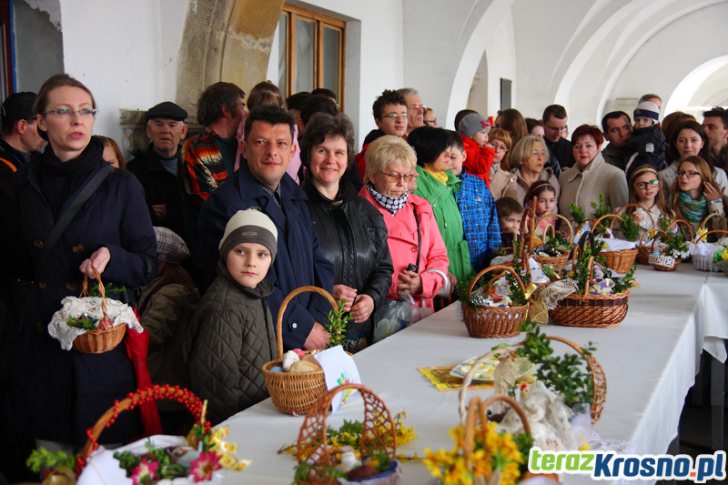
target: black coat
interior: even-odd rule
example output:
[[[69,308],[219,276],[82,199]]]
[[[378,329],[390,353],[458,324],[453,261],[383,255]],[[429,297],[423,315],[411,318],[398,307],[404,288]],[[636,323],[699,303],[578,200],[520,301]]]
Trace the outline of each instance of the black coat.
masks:
[[[160,157],[154,150],[151,143],[146,152],[140,153],[128,163],[127,169],[139,179],[145,192],[145,198],[153,225],[167,227],[187,241],[182,210],[182,199],[176,174],[173,174],[166,170],[160,161]],[[158,217],[152,209],[152,205],[159,205],[166,204],[166,217]]]
[[[342,178],[338,201],[332,201],[322,196],[309,180],[305,181],[303,187],[307,195],[315,232],[324,255],[334,265],[334,284],[343,284],[357,289],[359,294],[365,294],[372,297],[376,308],[388,293],[392,280],[393,268],[387,241],[388,233],[382,216],[379,211],[368,202],[359,196],[346,178]],[[373,332],[372,319],[360,324],[349,323],[346,339],[355,340],[366,338],[371,344]]]
[[[55,224],[54,212],[63,213],[77,193],[104,164],[101,143],[93,139],[80,157],[87,172],[70,186],[70,192],[59,208],[51,208],[41,180],[48,169],[44,162],[55,157],[50,150],[33,158],[19,173],[20,227],[12,229],[20,236],[23,245],[32,253],[34,278],[20,331],[15,367],[13,387],[18,418],[28,425],[28,433],[37,438],[79,444],[85,441],[85,430],[97,420],[103,412],[136,387],[133,369],[122,342],[114,351],[95,355],[62,350],[58,341],[49,336],[47,328],[54,312],[61,308],[61,300],[66,296],[79,294],[82,278],[78,266],[102,245],[110,250],[111,258],[102,276],[105,282],[113,282],[134,290],[150,281],[156,269],[156,242],[141,186],[133,175],[125,171],[116,170],[109,175],[77,213],[49,254],[43,266],[39,266],[39,257],[45,239]],[[125,413],[113,428],[102,434],[103,442],[119,442],[132,438],[137,431],[131,413]]]

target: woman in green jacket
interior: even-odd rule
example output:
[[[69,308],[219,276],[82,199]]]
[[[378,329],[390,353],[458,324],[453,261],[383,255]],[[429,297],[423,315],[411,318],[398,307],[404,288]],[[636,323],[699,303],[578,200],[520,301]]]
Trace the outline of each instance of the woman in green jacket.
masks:
[[[450,263],[449,271],[459,282],[471,276],[472,270],[469,249],[464,237],[462,218],[457,205],[456,196],[462,181],[451,173],[450,144],[449,135],[445,129],[423,126],[412,131],[408,137],[409,144],[413,146],[417,156],[417,187],[413,192],[429,201],[431,205],[448,253]]]

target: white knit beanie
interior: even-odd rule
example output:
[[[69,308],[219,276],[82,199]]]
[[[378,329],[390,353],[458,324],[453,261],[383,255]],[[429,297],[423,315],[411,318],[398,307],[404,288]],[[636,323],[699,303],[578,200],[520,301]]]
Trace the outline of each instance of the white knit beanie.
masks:
[[[660,110],[656,103],[646,101],[639,104],[635,109],[633,113],[633,118],[642,117],[646,117],[652,119],[654,124],[655,123],[659,122]]]
[[[263,245],[270,251],[272,260],[274,260],[277,252],[277,240],[278,232],[276,227],[272,220],[263,212],[253,209],[247,209],[236,212],[229,220],[225,228],[224,234],[219,244],[219,252],[222,258],[227,256],[228,252],[241,243],[257,243]]]

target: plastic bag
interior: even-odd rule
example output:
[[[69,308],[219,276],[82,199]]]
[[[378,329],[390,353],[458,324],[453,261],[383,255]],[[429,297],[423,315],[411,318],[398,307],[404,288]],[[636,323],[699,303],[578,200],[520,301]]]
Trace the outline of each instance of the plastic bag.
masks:
[[[402,300],[385,300],[376,311],[373,318],[374,324],[374,333],[373,342],[377,342],[430,315],[433,311],[424,305],[420,306],[410,294],[406,294]]]

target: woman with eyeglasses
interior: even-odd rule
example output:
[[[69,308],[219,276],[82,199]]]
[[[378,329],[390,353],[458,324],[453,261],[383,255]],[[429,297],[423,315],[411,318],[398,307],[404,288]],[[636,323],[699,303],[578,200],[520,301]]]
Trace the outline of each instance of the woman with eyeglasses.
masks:
[[[374,206],[383,217],[388,233],[388,245],[394,270],[387,298],[388,302],[400,302],[408,293],[419,305],[434,309],[433,298],[444,289],[449,294],[451,284],[447,274],[449,265],[448,254],[430,204],[424,199],[409,192],[408,185],[417,177],[416,156],[412,148],[400,137],[385,135],[371,143],[366,153],[366,163],[365,184],[359,194]]]
[[[630,214],[643,230],[643,232],[659,227],[658,221],[666,216],[673,217],[673,212],[666,203],[663,188],[663,183],[659,179],[657,170],[652,165],[642,165],[635,169],[630,176],[629,185],[629,204],[637,204],[638,207],[631,206],[620,212],[620,214]]]
[[[350,352],[361,350],[373,342],[373,312],[383,301],[389,292],[392,281],[393,268],[387,244],[387,229],[381,214],[357,194],[356,189],[345,175],[353,150],[354,136],[352,123],[344,113],[334,116],[322,113],[313,116],[306,126],[301,143],[303,164],[309,169],[302,186],[306,193],[315,231],[321,250],[334,267],[333,297],[345,301],[344,311],[350,312],[351,322],[347,329],[345,349]]]
[[[92,93],[79,81],[65,74],[59,74],[48,79],[39,90],[35,106],[39,128],[49,142],[43,154],[35,154],[19,174],[20,227],[5,229],[16,234],[31,258],[27,261],[29,274],[33,275],[17,341],[13,386],[16,417],[27,433],[38,441],[48,441],[77,447],[87,441],[85,431],[111,406],[136,388],[135,369],[124,344],[102,354],[88,354],[62,349],[60,343],[48,334],[48,325],[54,312],[61,309],[64,297],[79,295],[84,275],[92,280],[99,273],[107,287],[111,283],[130,292],[150,282],[157,268],[156,242],[142,187],[131,172],[113,169],[103,158],[103,143],[92,135],[97,108]],[[120,443],[139,435],[140,428],[136,413],[125,413],[101,436],[105,443]]]
[[[417,156],[417,164],[418,182],[414,193],[426,199],[432,206],[433,212],[448,252],[450,273],[459,281],[465,281],[473,272],[468,244],[465,240],[462,217],[455,197],[462,184],[461,179],[453,174],[451,170],[450,148],[451,144],[450,136],[446,129],[423,126],[412,131],[408,137],[408,142],[413,148]]]
[[[708,161],[710,152],[709,141],[701,124],[693,119],[687,119],[675,127],[673,134],[670,140],[670,148],[668,152],[674,157],[672,162],[665,169],[660,171],[660,177],[666,187],[672,188],[677,181],[676,177],[678,170],[678,166],[681,161],[691,156],[700,156],[703,160]],[[728,195],[728,177],[723,169],[713,166],[707,162],[711,168],[712,177],[715,181],[716,186],[724,195]]]
[[[676,180],[672,190],[672,206],[676,216],[689,222],[694,231],[699,227],[701,222],[710,214],[716,214],[719,216],[711,218],[708,224],[709,229],[726,229],[725,210],[728,203],[728,198],[718,189],[709,164],[702,158],[698,156],[688,156],[678,164]]]
[[[601,129],[593,125],[583,124],[574,131],[572,138],[572,149],[575,160],[575,165],[562,172],[559,178],[561,193],[559,197],[559,212],[563,215],[570,217],[570,205],[574,203],[580,207],[587,218],[591,217],[594,212],[592,202],[600,200],[600,194],[604,194],[607,204],[614,209],[625,204],[628,199],[628,190],[626,177],[624,171],[607,163],[599,150],[604,139]]]

